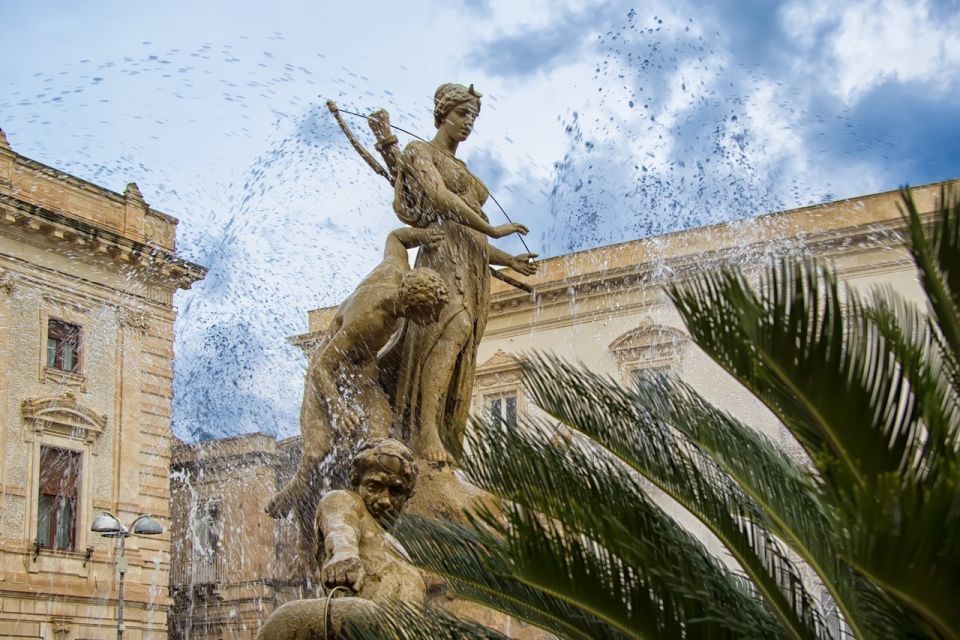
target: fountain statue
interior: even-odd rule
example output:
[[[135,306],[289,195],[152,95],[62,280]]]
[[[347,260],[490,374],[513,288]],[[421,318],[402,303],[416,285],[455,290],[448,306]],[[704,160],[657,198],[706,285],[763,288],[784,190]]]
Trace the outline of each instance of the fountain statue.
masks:
[[[354,490],[332,490],[319,501],[316,522],[322,548],[318,550],[325,560],[321,574],[323,585],[332,591],[342,589],[352,595],[339,598],[306,599],[286,603],[272,614],[260,631],[258,640],[284,640],[337,637],[346,621],[373,609],[379,604],[395,601],[417,604],[424,602],[426,587],[418,571],[405,558],[405,552],[385,529],[400,512],[415,486],[419,469],[409,449],[395,439],[379,438],[366,441],[352,460],[349,476]]]
[[[401,152],[385,111],[377,111],[368,118],[386,169],[353,136],[333,102],[328,105],[353,146],[373,169],[394,185],[394,212],[407,226],[389,234],[383,261],[338,308],[324,341],[310,358],[301,413],[304,452],[296,474],[268,505],[268,513],[279,519],[295,508],[301,532],[301,553],[309,569],[317,570],[316,558],[324,557],[319,579],[324,586],[351,590],[350,605],[337,605],[337,620],[366,607],[353,601],[375,602],[388,596],[410,602],[423,601],[422,579],[417,589],[406,575],[413,569],[399,560],[385,564],[402,577],[372,580],[375,555],[384,553],[389,536],[383,528],[406,502],[417,474],[414,456],[423,468],[416,497],[409,502],[412,513],[457,519],[482,492],[456,477],[452,470],[468,418],[478,347],[488,317],[491,276],[528,290],[528,286],[490,267],[503,265],[524,276],[536,273],[535,253],[510,255],[490,244],[488,239],[528,233],[523,224],[492,225],[482,208],[489,195],[488,189],[456,156],[459,144],[468,139],[480,110],[481,96],[471,85],[441,84],[434,96],[434,122],[437,132],[433,139],[412,141]],[[325,609],[327,600],[306,600],[282,606],[266,623],[261,638],[293,638],[294,620],[316,619]],[[398,487],[398,503],[379,515],[380,503],[366,495],[364,469],[376,467],[376,473],[393,477]],[[350,456],[360,446],[350,478],[357,493],[342,490]],[[360,531],[369,532],[374,550],[368,558],[355,541]],[[415,268],[410,269],[405,249],[419,247]],[[323,475],[335,489],[320,498]],[[378,451],[374,467],[365,463]],[[398,580],[405,585],[387,588]]]

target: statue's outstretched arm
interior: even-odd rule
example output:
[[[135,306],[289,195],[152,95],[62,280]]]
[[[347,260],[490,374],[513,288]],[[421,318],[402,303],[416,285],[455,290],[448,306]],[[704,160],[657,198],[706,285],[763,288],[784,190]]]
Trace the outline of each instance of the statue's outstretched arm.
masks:
[[[491,245],[489,248],[489,264],[508,267],[521,274],[529,276],[537,271],[537,264],[531,260],[539,254],[531,253],[524,253],[513,256],[496,247]]]
[[[404,227],[393,231],[388,235],[385,245],[384,260],[402,260],[406,264],[407,257],[406,250],[423,245],[434,246],[443,240],[443,232],[436,228],[426,228]]]
[[[357,591],[361,590],[365,574],[360,557],[362,503],[358,497],[349,492],[340,490],[328,492],[318,504],[317,519],[318,533],[323,539],[326,560],[321,570],[321,579],[327,587],[345,586]]]

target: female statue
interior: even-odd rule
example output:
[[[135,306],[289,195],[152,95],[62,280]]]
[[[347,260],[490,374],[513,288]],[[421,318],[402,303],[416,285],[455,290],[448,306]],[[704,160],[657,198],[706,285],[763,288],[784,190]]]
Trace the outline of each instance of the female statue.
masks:
[[[480,94],[471,87],[446,83],[436,90],[434,115],[437,134],[430,142],[415,141],[408,144],[398,162],[394,208],[400,220],[417,227],[432,227],[442,231],[442,241],[421,249],[415,266],[433,268],[444,281],[451,297],[438,322],[421,327],[407,321],[396,345],[385,356],[381,369],[389,372],[383,377],[391,391],[398,422],[416,452],[427,462],[450,462],[444,440],[461,441],[468,414],[478,347],[488,317],[490,265],[506,266],[526,276],[535,273],[534,254],[510,255],[488,244],[488,238],[500,238],[513,233],[527,234],[527,228],[520,224],[491,225],[482,208],[489,194],[486,187],[455,155],[459,144],[468,138],[480,110]]]

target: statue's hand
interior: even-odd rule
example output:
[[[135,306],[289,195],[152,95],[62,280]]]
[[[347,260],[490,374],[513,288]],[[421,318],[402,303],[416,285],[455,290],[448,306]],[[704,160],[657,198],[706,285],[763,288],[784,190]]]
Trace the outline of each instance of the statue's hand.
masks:
[[[525,236],[528,232],[528,228],[524,225],[517,223],[509,223],[493,227],[493,231],[491,235],[494,238],[501,238],[514,233],[518,233]]]
[[[539,254],[533,253],[522,253],[513,257],[509,267],[514,270],[523,275],[528,276],[532,275],[538,271],[538,264],[532,260]]]
[[[336,416],[338,419],[339,424],[349,430],[356,429],[361,425],[361,420],[358,414],[344,403],[339,401],[336,406]]]
[[[391,135],[391,132],[388,112],[382,108],[368,115],[368,122],[371,129],[380,140]]]
[[[354,593],[359,592],[363,585],[365,577],[365,571],[359,557],[352,554],[345,554],[335,553],[323,566],[321,570],[321,580],[327,588],[342,586],[352,589]]]
[[[426,228],[427,234],[423,242],[423,246],[430,248],[435,248],[444,241],[444,232],[438,227],[431,227],[427,229]]]

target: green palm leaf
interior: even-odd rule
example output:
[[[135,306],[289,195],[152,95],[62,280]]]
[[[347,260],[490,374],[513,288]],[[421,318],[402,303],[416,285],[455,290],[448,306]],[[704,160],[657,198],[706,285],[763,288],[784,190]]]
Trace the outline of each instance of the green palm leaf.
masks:
[[[563,532],[595,541],[658,593],[667,594],[678,610],[670,616],[679,618],[687,628],[688,638],[706,634],[705,625],[714,628],[709,634],[719,636],[725,628],[734,638],[757,633],[768,638],[778,635],[778,623],[760,603],[741,588],[728,569],[718,562],[693,536],[648,499],[637,476],[603,450],[579,439],[564,448],[551,445],[552,436],[543,425],[527,424],[524,429],[506,431],[490,425],[475,425],[467,444],[471,454],[463,467],[472,481],[507,500],[523,512],[541,513],[563,526]]]
[[[555,359],[542,356],[533,356],[524,363],[526,384],[537,404],[556,419],[591,438],[662,490],[702,522],[721,540],[762,594],[768,605],[794,637],[818,637],[822,632],[816,605],[803,586],[798,573],[779,544],[766,528],[762,511],[722,470],[679,433],[654,420],[637,406],[632,395],[613,381]]]
[[[935,320],[953,362],[960,360],[960,191],[942,188],[940,198],[940,206],[935,216],[932,236],[929,242],[925,234],[920,215],[909,189],[905,188],[901,191],[910,235],[910,249],[921,276],[921,281],[932,309]]]
[[[692,283],[674,285],[668,290],[698,344],[760,399],[781,419],[812,457],[828,489],[847,494],[835,496],[838,501],[850,500],[852,486],[864,486],[868,478],[884,472],[895,472],[917,457],[919,418],[916,402],[881,337],[876,331],[864,332],[844,315],[843,300],[833,271],[812,261],[798,264],[785,260],[763,272],[758,296],[740,275],[728,270],[704,275]],[[710,309],[723,308],[726,326],[719,326]]]
[[[804,471],[766,436],[742,423],[733,416],[714,407],[690,386],[682,381],[668,376],[650,375],[638,380],[635,390],[636,402],[660,420],[682,432],[705,451],[758,505],[767,517],[771,531],[781,539],[813,569],[830,593],[856,637],[879,638],[893,637],[910,623],[905,613],[883,597],[883,593],[853,570],[841,557],[834,522],[820,496],[817,480]],[[883,607],[874,606],[882,600]]]
[[[586,639],[599,638],[627,638],[632,636],[624,634],[605,621],[563,599],[517,579],[505,543],[488,529],[469,527],[449,522],[406,516],[399,520],[392,533],[401,541],[415,564],[449,581],[459,595],[567,638]]]

